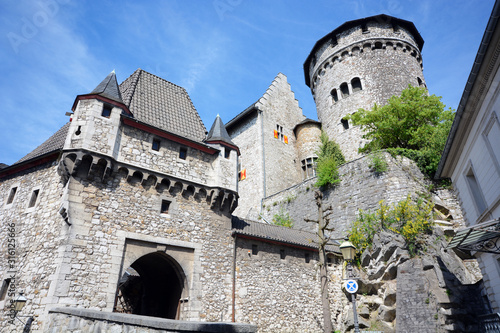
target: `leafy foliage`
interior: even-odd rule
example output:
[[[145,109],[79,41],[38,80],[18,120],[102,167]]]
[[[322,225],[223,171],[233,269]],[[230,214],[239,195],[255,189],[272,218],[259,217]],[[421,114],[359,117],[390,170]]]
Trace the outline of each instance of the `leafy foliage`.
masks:
[[[423,172],[429,175],[433,175],[437,168],[454,116],[454,112],[451,108],[445,109],[445,105],[440,101],[441,97],[429,95],[426,89],[409,85],[407,89],[403,90],[400,96],[392,96],[384,106],[379,106],[375,104],[372,110],[360,109],[350,117],[355,125],[360,125],[365,132],[363,138],[371,140],[368,144],[358,150],[362,153],[370,152],[382,149],[388,149],[391,153],[405,156],[414,160]]]
[[[338,171],[338,166],[345,163],[345,159],[337,143],[329,139],[326,133],[323,130],[320,135],[321,145],[319,149],[316,169],[317,173],[317,181],[315,185],[318,187],[323,187],[340,183],[340,179]]]
[[[288,212],[284,212],[282,208],[279,213],[275,214],[273,217],[273,224],[286,227],[291,228],[293,227],[294,223]]]
[[[370,156],[370,161],[369,166],[375,173],[379,174],[384,172],[388,170],[388,164],[383,154],[379,151],[376,152]]]
[[[409,196],[404,200],[399,202],[391,207],[387,205],[382,201],[379,202],[379,207],[375,213],[365,213],[360,210],[358,219],[352,225],[349,239],[357,248],[360,254],[371,245],[374,235],[382,229],[387,229],[402,235],[406,242],[410,255],[414,255],[418,252],[420,243],[420,236],[429,231],[433,224],[432,211],[435,205],[431,202],[420,199],[415,202]]]

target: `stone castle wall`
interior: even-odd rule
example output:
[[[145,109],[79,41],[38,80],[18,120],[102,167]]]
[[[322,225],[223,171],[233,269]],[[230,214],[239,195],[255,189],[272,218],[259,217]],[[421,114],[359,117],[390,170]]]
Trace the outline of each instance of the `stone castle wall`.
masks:
[[[351,160],[360,156],[356,151],[366,143],[359,128],[353,126],[344,118],[349,115],[355,113],[359,108],[370,109],[376,104],[383,105],[391,96],[400,94],[409,84],[416,86],[425,84],[422,69],[422,61],[419,49],[413,37],[409,32],[402,28],[395,31],[390,23],[381,23],[373,21],[367,23],[367,31],[363,32],[361,26],[349,29],[337,35],[337,44],[325,43],[315,54],[316,61],[310,63],[311,88],[315,101],[319,119],[328,135],[339,144],[347,160]],[[361,83],[361,91],[353,81],[359,79]],[[343,93],[343,84],[348,91]],[[335,99],[331,94],[337,94]]]
[[[16,331],[20,322],[14,321],[14,325],[10,325],[9,308],[10,302],[23,292],[28,301],[20,316],[28,313],[34,315],[33,331],[37,332],[41,328],[39,319],[44,316],[46,305],[57,301],[56,293],[58,288],[54,281],[59,269],[55,256],[59,251],[65,249],[65,222],[58,212],[61,205],[61,194],[63,190],[63,185],[56,171],[57,165],[49,163],[0,181],[0,220],[2,228],[0,232],[0,281],[5,282],[6,279],[11,279],[8,291],[5,298],[0,301],[0,332]],[[29,207],[32,195],[35,189],[39,190],[38,199],[33,207]],[[17,186],[16,194],[12,203],[7,204],[10,189]],[[9,250],[16,251],[13,256]],[[11,233],[11,228],[15,229],[15,233]],[[7,245],[14,243],[14,247]]]
[[[236,257],[237,262],[236,271],[236,322],[249,323],[258,323],[259,332],[323,332],[323,319],[320,288],[318,258],[318,251],[276,245],[256,240],[237,238],[236,243],[237,248]],[[341,312],[347,300],[341,290],[342,280],[342,265],[335,264],[328,268],[329,275],[330,303],[334,326],[338,323],[337,315]],[[309,262],[306,261],[306,255],[309,255]],[[255,246],[258,253],[253,253]]]
[[[324,208],[331,204],[333,211],[331,218],[335,226],[334,237],[343,237],[353,221],[355,221],[359,210],[367,212],[376,210],[381,199],[390,204],[405,199],[408,194],[425,193],[426,180],[414,162],[405,158],[393,158],[387,152],[382,155],[388,163],[388,171],[377,175],[370,167],[371,156],[366,156],[347,163],[339,167],[341,182],[338,186],[328,189],[324,195]],[[314,200],[314,184],[317,178],[312,178],[295,186],[264,199],[263,215],[267,221],[272,221],[274,215],[287,211],[294,222],[295,228],[316,232],[317,224],[309,222],[304,222],[304,218],[317,220],[317,207]]]

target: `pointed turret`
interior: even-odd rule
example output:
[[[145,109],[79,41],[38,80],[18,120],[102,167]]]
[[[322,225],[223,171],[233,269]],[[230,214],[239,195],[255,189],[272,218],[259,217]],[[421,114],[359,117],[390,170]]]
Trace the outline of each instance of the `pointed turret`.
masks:
[[[114,70],[89,94],[94,94],[110,99],[119,103],[124,104],[122,98],[118,85],[116,75]]]
[[[226,129],[224,124],[221,119],[219,115],[218,114],[205,140],[205,142],[210,143],[217,142],[221,143],[225,143],[234,147],[236,146],[232,141]]]

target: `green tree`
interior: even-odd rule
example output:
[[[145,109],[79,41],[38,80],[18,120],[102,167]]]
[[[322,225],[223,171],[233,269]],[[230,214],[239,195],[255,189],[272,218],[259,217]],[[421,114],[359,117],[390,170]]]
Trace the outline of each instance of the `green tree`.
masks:
[[[359,109],[356,113],[350,116],[354,125],[360,125],[364,132],[363,138],[372,140],[359,150],[362,154],[380,149],[387,149],[390,153],[405,156],[414,160],[423,172],[431,176],[435,173],[454,117],[454,111],[450,108],[445,110],[445,106],[441,101],[441,97],[429,95],[426,88],[409,86],[398,96],[392,96],[384,106],[379,106],[375,104],[372,110]]]
[[[340,179],[338,171],[338,166],[345,163],[345,159],[337,143],[329,139],[327,134],[322,130],[320,137],[321,143],[318,153],[317,151],[318,156],[316,169],[317,173],[317,179],[316,186],[320,187],[324,187],[328,185],[333,185],[339,183]]]

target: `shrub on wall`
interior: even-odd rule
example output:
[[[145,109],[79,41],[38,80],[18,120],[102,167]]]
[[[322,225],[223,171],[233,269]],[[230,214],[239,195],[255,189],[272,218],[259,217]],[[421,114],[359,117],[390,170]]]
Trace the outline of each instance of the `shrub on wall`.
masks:
[[[358,218],[353,224],[350,231],[350,240],[356,247],[360,253],[371,246],[374,235],[382,229],[388,229],[403,236],[405,240],[410,255],[413,256],[419,251],[421,243],[421,236],[432,229],[433,221],[432,211],[435,205],[431,202],[420,199],[413,201],[409,195],[406,199],[392,206],[388,206],[383,201],[379,202],[379,207],[375,213],[365,213],[360,210]]]
[[[345,159],[340,148],[336,142],[329,139],[326,133],[323,130],[320,135],[321,145],[318,152],[317,151],[318,156],[316,168],[317,178],[317,182],[314,184],[318,187],[325,187],[329,185],[334,185],[340,183],[340,179],[338,170],[338,166],[345,163]]]
[[[280,209],[279,213],[275,214],[273,217],[273,224],[286,227],[291,228],[293,227],[294,223],[288,212],[284,212],[284,210],[282,209]]]

